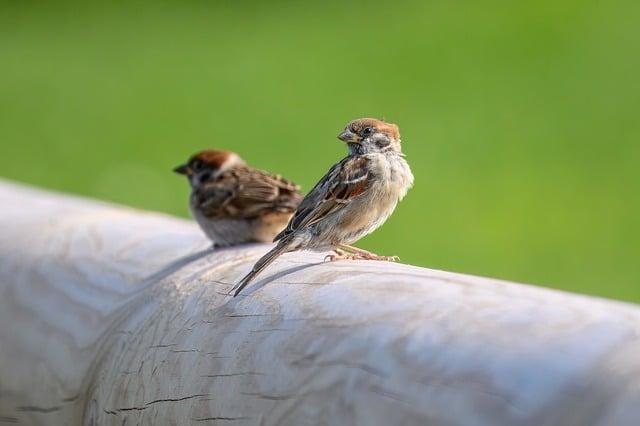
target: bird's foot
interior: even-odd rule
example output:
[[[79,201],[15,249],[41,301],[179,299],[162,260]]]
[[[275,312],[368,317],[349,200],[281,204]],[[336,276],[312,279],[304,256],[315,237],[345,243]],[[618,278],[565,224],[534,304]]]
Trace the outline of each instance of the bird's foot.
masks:
[[[395,262],[399,261],[399,257],[395,256],[383,256],[370,252],[366,250],[351,246],[346,246],[341,246],[342,251],[348,251],[348,256],[351,256],[350,259],[359,260],[375,260],[380,261]]]
[[[375,260],[380,261],[395,262],[399,261],[399,257],[397,256],[387,256],[377,255],[373,253],[369,253],[365,254],[357,254],[353,255],[353,259],[366,260]]]
[[[338,249],[334,249],[334,254],[332,254],[325,256],[324,261],[327,262],[331,262],[341,260],[355,260],[357,255],[348,253],[343,250]]]

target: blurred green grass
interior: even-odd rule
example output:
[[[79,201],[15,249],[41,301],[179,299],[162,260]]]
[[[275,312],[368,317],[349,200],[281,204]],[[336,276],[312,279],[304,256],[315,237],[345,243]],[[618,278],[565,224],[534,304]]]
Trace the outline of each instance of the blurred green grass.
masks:
[[[383,116],[401,126],[404,148],[416,177],[415,187],[384,227],[361,242],[362,248],[400,256],[405,263],[508,279],[640,303],[639,221],[640,207],[640,3],[632,1],[589,2],[573,1],[482,2],[416,1],[388,3],[201,2],[117,3],[81,6],[73,3],[2,3],[0,13],[0,175],[7,178],[187,217],[187,183],[171,173],[171,168],[202,147],[234,149],[255,166],[281,173],[308,188],[346,152],[335,136],[347,120],[361,116]]]

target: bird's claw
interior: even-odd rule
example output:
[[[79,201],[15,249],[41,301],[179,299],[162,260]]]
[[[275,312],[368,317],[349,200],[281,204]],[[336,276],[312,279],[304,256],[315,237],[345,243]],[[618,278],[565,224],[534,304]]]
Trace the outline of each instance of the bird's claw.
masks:
[[[330,254],[326,256],[325,255],[324,261],[327,262],[332,262],[340,260],[352,260],[357,259],[357,256],[344,253],[338,253],[334,254]]]

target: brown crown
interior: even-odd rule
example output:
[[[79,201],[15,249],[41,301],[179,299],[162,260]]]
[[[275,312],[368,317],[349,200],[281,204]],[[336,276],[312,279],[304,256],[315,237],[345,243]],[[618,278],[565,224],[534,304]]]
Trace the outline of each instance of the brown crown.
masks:
[[[400,139],[400,135],[398,126],[392,123],[388,123],[384,121],[373,118],[360,118],[350,122],[347,127],[353,132],[359,135],[361,131],[367,127],[373,127],[377,132],[383,133],[387,135],[392,139],[396,141]]]
[[[191,164],[195,161],[200,161],[201,163],[214,169],[218,169],[233,155],[238,155],[232,152],[219,150],[204,150],[192,156],[189,161],[189,164]]]

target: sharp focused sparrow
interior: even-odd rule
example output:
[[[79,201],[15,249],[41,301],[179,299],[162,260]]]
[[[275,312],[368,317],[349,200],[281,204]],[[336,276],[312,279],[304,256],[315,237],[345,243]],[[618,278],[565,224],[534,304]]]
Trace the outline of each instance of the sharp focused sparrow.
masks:
[[[333,250],[335,254],[328,256],[330,260],[348,259],[393,260],[398,258],[377,255],[349,245],[380,227],[392,213],[413,183],[413,176],[401,150],[399,129],[397,125],[372,118],[364,118],[351,121],[337,137],[348,144],[348,156],[332,167],[301,202],[286,228],[274,238],[278,245],[256,262],[252,270],[233,288],[235,296],[258,274],[281,254],[298,250],[328,251]]]
[[[270,242],[287,224],[302,198],[297,184],[274,175],[248,166],[236,153],[216,150],[206,150],[193,155],[186,164],[176,167],[174,171],[187,177],[191,185],[190,208],[193,216],[207,236],[212,240],[215,246],[227,246],[251,242]]]

